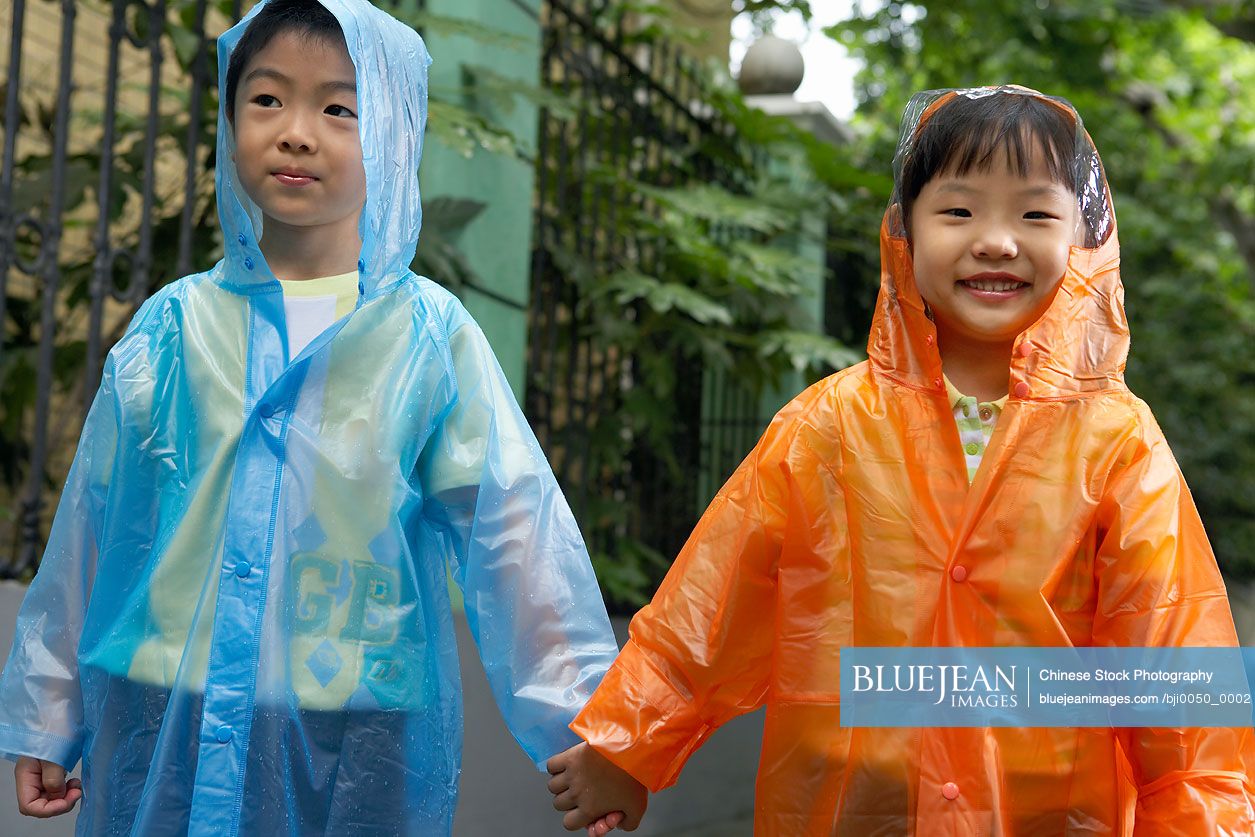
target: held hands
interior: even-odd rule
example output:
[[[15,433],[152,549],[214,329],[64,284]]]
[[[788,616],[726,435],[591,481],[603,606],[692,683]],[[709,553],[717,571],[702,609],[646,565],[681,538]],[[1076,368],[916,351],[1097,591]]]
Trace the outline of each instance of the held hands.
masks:
[[[68,813],[82,796],[80,779],[70,779],[67,783],[65,768],[52,762],[21,756],[15,765],[15,781],[19,812],[24,815],[41,818],[47,818]]]
[[[638,828],[648,803],[648,793],[644,786],[586,744],[582,742],[549,760],[546,766],[551,775],[548,787],[555,797],[553,805],[556,810],[567,812],[563,819],[564,828],[573,831],[586,827],[589,837],[601,837],[617,826],[629,832]]]

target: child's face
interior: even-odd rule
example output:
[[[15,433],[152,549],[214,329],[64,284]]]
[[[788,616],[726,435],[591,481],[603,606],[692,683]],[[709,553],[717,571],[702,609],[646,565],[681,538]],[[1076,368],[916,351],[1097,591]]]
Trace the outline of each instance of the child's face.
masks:
[[[336,236],[350,242],[358,240],[357,223],[367,194],[358,128],[355,68],[342,45],[321,39],[304,38],[290,31],[276,35],[244,68],[236,95],[234,123],[237,168],[241,185],[264,214],[265,230],[284,225],[299,236]]]
[[[914,269],[918,290],[933,312],[943,350],[963,341],[972,344],[999,344],[1011,342],[1046,311],[1063,276],[1070,249],[1077,235],[1079,212],[1071,190],[1050,178],[1041,149],[1035,148],[1027,176],[1021,177],[1004,155],[986,171],[972,170],[961,176],[943,172],[926,183],[911,210],[911,233]]]

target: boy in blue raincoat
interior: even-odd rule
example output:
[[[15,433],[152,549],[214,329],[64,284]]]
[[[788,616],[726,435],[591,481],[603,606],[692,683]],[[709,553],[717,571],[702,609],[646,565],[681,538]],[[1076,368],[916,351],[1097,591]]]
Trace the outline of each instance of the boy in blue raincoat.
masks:
[[[19,807],[35,817],[65,813],[82,797],[78,835],[429,835],[450,833],[456,799],[462,723],[457,656],[446,582],[449,558],[495,695],[514,736],[537,765],[578,741],[567,727],[618,651],[577,525],[481,331],[453,296],[409,271],[422,217],[417,177],[426,107],[428,54],[418,34],[362,0],[270,0],[221,37],[217,188],[226,255],[213,269],[170,283],[145,303],[107,361],[40,567],[19,615],[14,646],[0,681],[0,754],[18,760]],[[82,757],[82,785],[63,779]]]

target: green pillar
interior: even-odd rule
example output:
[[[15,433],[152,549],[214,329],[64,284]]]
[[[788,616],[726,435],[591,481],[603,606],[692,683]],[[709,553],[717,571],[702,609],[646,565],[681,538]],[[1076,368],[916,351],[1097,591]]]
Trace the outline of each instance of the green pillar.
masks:
[[[469,159],[438,142],[429,128],[419,180],[425,202],[438,197],[470,198],[487,204],[485,210],[464,229],[456,242],[480,283],[509,304],[467,287],[462,299],[487,336],[518,400],[523,403],[526,378],[527,329],[533,214],[534,169],[531,163],[502,154],[490,154],[478,149]],[[436,16],[461,19],[481,30],[516,36],[517,43],[507,47],[466,36],[442,33],[437,25],[424,33],[432,59],[429,86],[445,95],[471,81],[478,66],[501,76],[534,86],[539,84],[541,37],[538,0],[426,0],[426,10]],[[519,139],[529,153],[534,153],[538,113],[533,103],[518,98],[511,109],[501,113],[477,98],[472,93],[455,103],[484,115]],[[462,598],[450,578],[449,587],[453,608],[462,609]]]
[[[809,268],[804,276],[800,277],[801,291],[797,299],[790,324],[794,330],[822,334],[824,330],[823,320],[827,253],[827,219],[823,212],[803,213],[801,223],[789,237],[792,250],[808,262]],[[778,387],[766,389],[759,404],[764,415],[770,417],[810,384],[804,371],[791,370],[783,377]],[[799,186],[808,171],[800,159],[773,159],[769,165],[773,170],[793,179]]]
[[[463,300],[486,334],[520,403],[524,395],[533,204],[534,174],[533,164],[505,155],[477,151],[468,159],[440,144],[429,131],[420,177],[424,200],[440,197],[470,198],[487,204],[486,208],[461,234],[457,243],[481,283],[509,304],[468,288]],[[519,41],[508,46],[462,35],[443,34],[437,25],[425,33],[433,60],[430,70],[430,86],[437,91],[453,91],[473,78],[477,67],[528,85],[538,85],[541,45],[540,0],[428,0],[425,7],[433,15],[464,20],[488,33],[506,33]],[[530,152],[534,152],[538,111],[534,104],[517,97],[512,108],[501,112],[472,94],[457,104],[479,112],[515,135]]]

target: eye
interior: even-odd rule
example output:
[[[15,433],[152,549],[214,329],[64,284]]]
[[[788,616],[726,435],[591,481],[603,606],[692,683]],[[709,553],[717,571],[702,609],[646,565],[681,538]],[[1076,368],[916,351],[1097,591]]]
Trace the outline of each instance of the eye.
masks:
[[[280,104],[278,99],[271,95],[267,94],[260,94],[252,98],[252,103],[262,107],[268,108],[277,106]]]
[[[944,215],[957,218],[967,218],[971,217],[971,213],[969,209],[956,207],[943,210],[941,214]]]
[[[1028,220],[1051,220],[1056,219],[1056,216],[1051,213],[1043,211],[1031,211],[1025,213],[1024,217]]]
[[[357,116],[352,110],[342,105],[334,104],[327,107],[324,112],[330,115],[348,118],[357,118]]]

